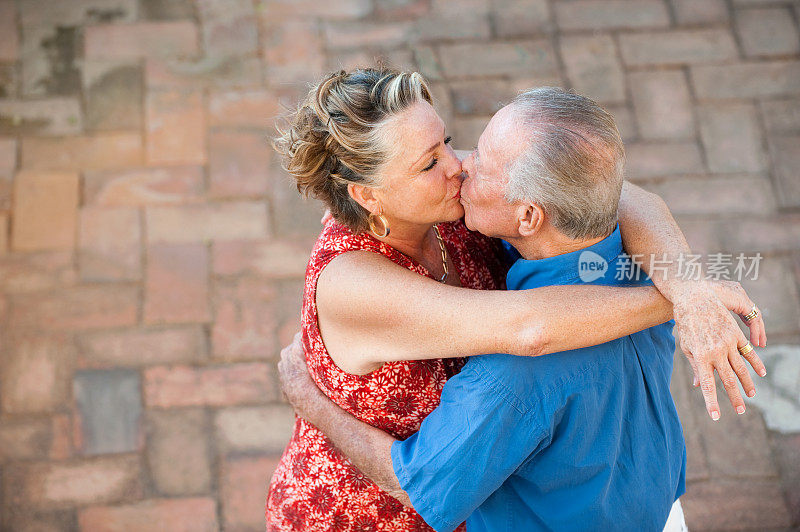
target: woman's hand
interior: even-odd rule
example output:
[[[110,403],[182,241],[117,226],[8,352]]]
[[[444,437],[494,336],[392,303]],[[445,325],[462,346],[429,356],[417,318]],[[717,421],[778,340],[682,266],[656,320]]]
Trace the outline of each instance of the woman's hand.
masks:
[[[318,395],[322,394],[309,373],[301,340],[301,333],[298,332],[294,337],[293,343],[285,347],[281,352],[281,358],[278,364],[279,375],[282,389],[286,398],[300,416],[306,418],[309,407],[313,404],[313,399]]]
[[[716,393],[714,370],[718,373],[733,406],[740,415],[745,412],[745,406],[737,385],[737,379],[749,397],[755,395],[755,387],[749,374],[745,360],[763,377],[766,373],[765,366],[754,350],[746,355],[741,355],[738,349],[747,345],[747,339],[729,312],[733,312],[743,317],[755,306],[739,283],[724,281],[695,281],[675,300],[674,311],[677,332],[680,338],[680,347],[688,359],[694,373],[695,385],[701,387],[707,410],[713,420],[719,420],[720,414]],[[746,323],[750,329],[750,340],[753,346],[766,346],[766,333],[763,319],[760,313],[758,317]]]

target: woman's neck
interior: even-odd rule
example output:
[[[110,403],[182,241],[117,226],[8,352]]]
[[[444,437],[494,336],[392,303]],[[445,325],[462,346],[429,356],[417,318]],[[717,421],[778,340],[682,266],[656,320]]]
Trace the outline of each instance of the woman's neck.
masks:
[[[396,221],[389,223],[390,233],[387,237],[379,239],[399,251],[421,263],[425,263],[426,251],[430,245],[430,239],[432,235],[431,229],[434,224],[404,224]]]

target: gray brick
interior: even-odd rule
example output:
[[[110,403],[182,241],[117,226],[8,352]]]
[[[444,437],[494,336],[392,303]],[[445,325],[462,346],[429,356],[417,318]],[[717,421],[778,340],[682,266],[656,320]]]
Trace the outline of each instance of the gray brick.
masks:
[[[492,0],[494,27],[499,37],[517,37],[528,36],[552,31],[550,12],[547,0]]]
[[[690,485],[686,493],[681,499],[687,524],[694,530],[766,530],[791,526],[791,520],[785,504],[780,484],[777,480],[749,480],[745,482],[733,479],[709,481]],[[730,460],[737,462],[742,461],[742,455],[735,445],[726,449]]]
[[[789,8],[777,7],[775,8],[743,9],[736,12],[736,23],[745,54],[749,56],[759,56],[795,54],[800,50],[800,38]]]
[[[139,373],[134,371],[114,369],[116,370],[88,370],[76,372],[73,382],[73,391],[80,421],[81,435],[79,450],[82,454],[88,455],[134,451],[140,449],[143,442],[143,436],[141,420],[142,408]]]
[[[621,54],[626,65],[635,66],[673,64],[689,64],[724,61],[737,57],[737,51],[733,37],[729,31],[721,29],[702,29],[698,30],[674,30],[669,32],[624,34],[619,37]]]
[[[456,112],[460,114],[472,115],[481,114],[486,115],[495,113],[518,94],[506,80],[470,80],[453,82],[451,86],[453,98],[453,105]]]
[[[488,76],[511,75],[517,76],[534,75],[552,75],[558,71],[554,52],[548,40],[542,39],[529,41],[520,41],[508,43],[457,44],[441,46],[438,51],[445,74],[448,78],[455,78],[473,76]]]
[[[694,137],[695,130],[692,105],[684,73],[680,71],[655,71],[653,72],[636,72],[629,74],[628,78],[635,112],[640,134],[643,139],[677,139]]]
[[[254,452],[280,454],[283,450],[291,437],[295,422],[295,415],[291,407],[284,405],[269,405],[261,407],[228,408],[218,411],[215,416],[215,429],[219,449],[224,452]]]
[[[655,184],[646,184],[647,189],[660,195],[667,204],[674,215],[727,214],[734,212],[741,214],[762,215],[776,210],[775,202],[768,178],[764,176],[727,176],[705,178],[701,177],[685,178],[677,177]],[[713,201],[708,200],[713,197]]]
[[[632,180],[644,179],[652,177],[702,173],[704,171],[701,154],[696,143],[692,142],[681,142],[677,143],[633,143],[626,146],[626,176]]]
[[[770,334],[778,335],[785,334],[796,334],[800,329],[800,296],[798,296],[798,288],[789,259],[775,256],[764,256],[759,266],[758,278],[756,280],[746,279],[741,282],[753,301],[757,302],[762,312]],[[758,238],[765,240],[772,235],[762,233],[749,237],[754,240]],[[726,248],[738,252],[743,248],[732,245]],[[767,253],[763,245],[754,247],[755,250]],[[748,233],[754,228],[748,227]]]
[[[156,489],[164,495],[178,495],[207,493],[211,487],[210,450],[207,439],[210,432],[205,413],[202,409],[189,409],[155,410],[147,412],[147,457]]]
[[[754,62],[726,65],[694,66],[690,68],[691,78],[697,97],[702,98],[758,98],[791,95],[800,93],[800,61],[775,61],[773,62]]]
[[[559,45],[568,76],[577,92],[600,102],[620,102],[625,100],[625,85],[622,67],[617,56],[616,47],[611,37],[607,35],[596,35],[594,36],[584,36],[562,37]]]
[[[640,28],[652,28],[667,27],[670,23],[668,11],[663,1],[659,0],[638,0],[634,2],[623,0],[578,0],[556,2],[554,6],[558,25],[562,30]]]
[[[768,132],[791,132],[800,131],[800,99],[787,99],[762,102],[761,109],[766,128]]]
[[[776,136],[770,139],[770,149],[774,167],[775,177],[777,182],[781,204],[785,207],[800,207],[800,135]]]
[[[679,25],[692,25],[711,24],[721,22],[727,22],[728,18],[728,13],[727,6],[724,0],[672,0],[677,21]]]
[[[709,169],[713,172],[758,172],[766,169],[766,159],[761,136],[758,125],[755,107],[750,104],[713,105],[701,106],[698,111],[701,135],[707,157]]]

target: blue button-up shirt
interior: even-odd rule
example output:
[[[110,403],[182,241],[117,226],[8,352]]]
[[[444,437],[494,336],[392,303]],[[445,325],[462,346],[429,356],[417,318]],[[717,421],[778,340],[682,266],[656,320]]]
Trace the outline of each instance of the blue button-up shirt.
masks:
[[[424,421],[419,431],[404,441],[394,443],[391,449],[394,471],[415,508],[436,531],[451,530],[466,519],[468,532],[538,530],[662,530],[674,501],[685,491],[685,446],[681,427],[669,387],[674,353],[673,321],[600,345],[538,357],[518,357],[500,353],[471,357],[461,372],[445,383],[440,404]],[[629,279],[632,273],[617,228],[611,236],[582,250],[539,260],[518,260],[507,274],[507,289],[525,289],[551,285],[582,284],[633,285],[650,283],[648,279]]]

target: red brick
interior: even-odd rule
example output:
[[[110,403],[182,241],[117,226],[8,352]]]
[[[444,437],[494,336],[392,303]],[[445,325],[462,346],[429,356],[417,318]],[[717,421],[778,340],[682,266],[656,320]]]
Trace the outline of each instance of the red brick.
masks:
[[[156,523],[161,529],[176,532],[216,532],[219,528],[216,515],[216,502],[210,498],[183,498],[179,499],[160,499],[146,500],[135,504],[114,506],[94,506],[80,510],[78,516],[80,530],[96,532],[118,532],[123,530],[129,532],[151,532]]]
[[[226,56],[230,55],[255,53],[258,45],[258,37],[253,2],[249,0],[198,0],[197,8],[202,28],[203,41],[206,54]]]
[[[456,44],[439,47],[439,54],[445,74],[449,77],[508,75],[520,76],[537,75],[553,75],[557,69],[555,54],[548,40],[534,40],[509,43]]]
[[[224,530],[232,532],[241,532],[262,529],[264,520],[264,505],[271,477],[279,461],[279,456],[265,456],[261,457],[244,457],[226,460],[223,465],[220,492],[222,503],[222,515]]]
[[[0,423],[0,463],[12,460],[48,459],[50,446],[52,438],[52,426],[46,419],[36,418],[13,418]]]
[[[71,135],[80,133],[83,129],[80,102],[74,98],[47,98],[49,99],[25,100],[0,100],[0,132],[11,134],[62,135]]]
[[[210,134],[209,145],[209,195],[216,197],[262,197],[268,192],[269,178],[269,168],[272,150],[262,133],[223,131],[216,130]]]
[[[199,326],[181,326],[162,329],[136,329],[117,331],[106,331],[83,334],[78,337],[78,347],[77,366],[85,368],[123,367],[133,367],[160,364],[190,363],[204,359],[206,350],[203,332]]]
[[[283,347],[292,343],[294,336],[301,328],[301,312],[302,296],[304,289],[304,280],[299,280],[295,281],[287,281],[279,284],[280,299],[276,313],[279,325],[278,336],[279,347]]]
[[[11,327],[16,328],[47,328],[55,330],[83,330],[131,325],[137,321],[139,289],[128,285],[116,285],[108,283],[101,285],[87,285],[65,289],[48,293],[37,293],[14,296],[14,304],[11,316]]]
[[[266,126],[271,125],[276,117],[282,112],[276,95],[269,91],[263,90],[252,90],[248,91],[229,91],[212,93],[209,99],[209,126],[227,126],[250,127],[262,129]]]
[[[785,496],[794,521],[797,522],[800,517],[800,493],[795,486],[800,485],[800,470],[796,467],[800,460],[800,434],[781,434],[773,433],[771,441],[776,457],[776,462],[781,472]]]
[[[727,529],[742,530],[759,530],[776,529],[790,526],[791,522],[778,481],[752,479],[745,482],[736,479],[724,480],[723,479],[687,485],[687,492],[681,499],[687,524],[691,529],[706,530],[723,530]]]
[[[224,453],[264,452],[274,454],[281,454],[289,440],[292,434],[295,423],[295,415],[293,409],[287,405],[269,405],[261,407],[251,407],[229,408],[217,411],[215,415],[215,430],[218,447]]]
[[[2,411],[11,413],[51,412],[64,405],[70,396],[69,383],[69,374],[75,354],[74,346],[67,337],[59,335],[31,336],[12,337],[13,343],[9,344],[2,363],[0,399],[2,397]]]
[[[259,10],[267,17],[273,19],[285,19],[292,16],[303,17],[311,13],[318,17],[335,19],[336,18],[351,19],[364,17],[372,11],[372,2],[368,0],[333,0],[321,3],[315,0],[258,0]]]
[[[12,245],[15,251],[28,251],[72,248],[75,244],[79,187],[79,175],[72,173],[42,172],[29,171],[17,173],[14,189],[14,219],[12,237]]]
[[[455,145],[470,149],[476,145],[481,134],[490,120],[491,116],[485,116],[481,117],[456,118],[452,121],[452,125],[450,130],[454,139]]]
[[[17,292],[29,292],[55,289],[60,287],[71,286],[77,283],[77,271],[73,263],[73,252],[69,251],[53,251],[33,253],[19,253],[7,255],[0,263],[0,292],[10,293]]]
[[[766,169],[766,160],[755,108],[752,104],[727,104],[729,105],[701,106],[698,110],[701,136],[705,148],[709,169],[715,172],[758,172]]]
[[[695,134],[695,128],[691,98],[684,73],[680,71],[656,71],[652,72],[632,72],[628,77],[639,131],[642,139],[671,139],[692,138]]]
[[[430,11],[431,5],[430,0],[377,0],[375,4],[375,17],[382,20],[415,19],[423,16]]]
[[[694,142],[680,142],[655,144],[639,143],[632,143],[626,146],[626,176],[633,180],[661,176],[700,173],[704,171],[702,157],[698,148]]]
[[[555,6],[556,17],[559,27],[563,30],[637,28],[648,28],[667,27],[670,22],[667,8],[661,0],[639,0],[632,2],[625,0],[578,0],[580,1],[557,2]]]
[[[0,255],[5,255],[8,251],[9,227],[9,217],[8,213],[0,213]]]
[[[204,164],[206,160],[205,143],[205,117],[202,93],[195,91],[184,92],[149,92],[147,99],[147,161],[149,165],[170,164]]]
[[[15,532],[62,532],[66,530],[77,530],[77,521],[74,513],[70,510],[52,511],[31,511],[30,509],[17,507],[10,507],[5,521],[7,527]]]
[[[196,25],[190,21],[177,21],[175,22],[144,22],[128,24],[105,24],[86,27],[84,31],[85,53],[86,58],[109,58],[130,59],[153,56],[158,57],[192,55],[198,53],[198,38]]]
[[[151,474],[158,492],[167,495],[203,494],[209,492],[212,484],[211,465],[211,456],[207,434],[210,430],[205,413],[202,409],[175,409],[171,410],[153,410],[147,413],[147,432],[148,436],[147,455]]]
[[[51,510],[79,505],[114,502],[140,498],[142,490],[140,479],[140,461],[137,456],[127,455],[112,456],[64,463],[28,463],[12,467],[4,479],[10,504]]]
[[[17,141],[13,138],[0,138],[0,172],[11,174],[16,168],[17,158]]]
[[[19,34],[17,29],[16,18],[17,14],[13,0],[4,0],[0,2],[0,62],[14,62],[18,59],[19,51]]]
[[[215,315],[211,335],[212,354],[214,358],[225,360],[246,360],[274,358],[276,354],[276,326],[273,314],[275,292],[272,286],[260,280],[243,279],[235,282],[217,282],[215,286],[214,301]]]
[[[210,320],[209,296],[208,287],[209,278],[208,267],[209,263],[207,247],[203,244],[177,244],[173,245],[156,245],[148,248],[147,273],[145,290],[144,323],[162,323],[205,322]]]
[[[800,61],[774,61],[772,62],[755,62],[726,65],[695,66],[690,68],[691,77],[697,98],[760,98],[789,95],[800,94]]]
[[[443,79],[442,68],[436,52],[432,46],[420,46],[414,48],[414,60],[418,70],[425,78],[429,83],[442,80]]]
[[[271,366],[264,363],[242,363],[224,366],[213,366],[198,368],[183,366],[147,368],[144,372],[144,382],[145,402],[148,407],[213,406],[231,406],[239,404],[260,403],[275,400],[277,394],[274,385]]]
[[[550,10],[546,0],[492,0],[494,28],[499,37],[523,37],[543,33],[547,33],[552,30],[551,23]]]
[[[319,78],[325,69],[325,65],[321,29],[318,21],[308,17],[296,19],[276,19],[269,17],[262,17],[262,53],[264,60],[264,73],[267,80],[272,82],[283,83],[294,81],[308,82]]]
[[[220,203],[178,206],[156,206],[147,208],[146,215],[147,236],[150,243],[173,243],[266,238],[269,234],[266,205],[262,202],[218,202]]]
[[[79,267],[82,280],[95,281],[120,280],[139,280],[142,274],[141,259],[141,225],[140,214],[137,209],[125,207],[121,208],[85,207],[80,210],[79,244]]]
[[[620,35],[619,40],[621,55],[626,65],[633,66],[673,64],[688,64],[712,62],[718,62],[736,58],[738,54],[734,40],[729,31],[720,29],[700,29],[696,30],[674,30],[669,32],[626,34]]]
[[[697,25],[727,22],[728,18],[728,10],[724,0],[704,0],[699,2],[696,0],[672,0],[676,16],[677,21],[679,25]]]
[[[623,72],[613,39],[607,35],[593,35],[589,36],[565,36],[560,39],[561,54],[566,68],[566,73],[577,92],[600,102],[619,102],[625,100],[625,85]]]
[[[759,56],[795,54],[800,50],[800,37],[789,7],[782,7],[736,10],[736,23],[744,52],[748,56]]]
[[[52,429],[52,438],[50,446],[49,456],[51,460],[66,460],[74,455],[73,434],[73,423],[71,414],[58,414],[53,416],[51,421]]]
[[[194,166],[177,166],[157,168],[140,168],[136,169],[85,173],[83,177],[83,203],[114,207],[135,207],[147,205],[195,203],[203,200],[203,176],[202,167]]]
[[[410,22],[398,21],[389,23],[383,22],[348,21],[326,21],[323,27],[326,47],[330,50],[349,49],[358,49],[367,47],[391,48],[400,46],[408,42],[415,27]]]
[[[774,173],[778,187],[781,204],[786,207],[795,207],[800,206],[800,181],[798,177],[800,170],[800,135],[777,136],[771,140],[770,144],[774,167]]]
[[[252,274],[272,279],[303,278],[310,254],[312,244],[289,240],[272,241],[268,242],[239,240],[215,243],[212,249],[212,269],[215,275],[233,275]]]
[[[83,136],[56,138],[24,137],[22,141],[22,168],[42,170],[97,170],[140,166],[143,160],[142,136],[137,132],[118,132],[116,133],[104,133],[89,137]]]
[[[147,87],[158,89],[177,89],[192,90],[204,87],[217,88],[234,88],[260,86],[262,77],[261,73],[262,67],[258,58],[252,57],[232,57],[208,56],[193,60],[160,59],[148,58],[145,63],[145,75]]]

